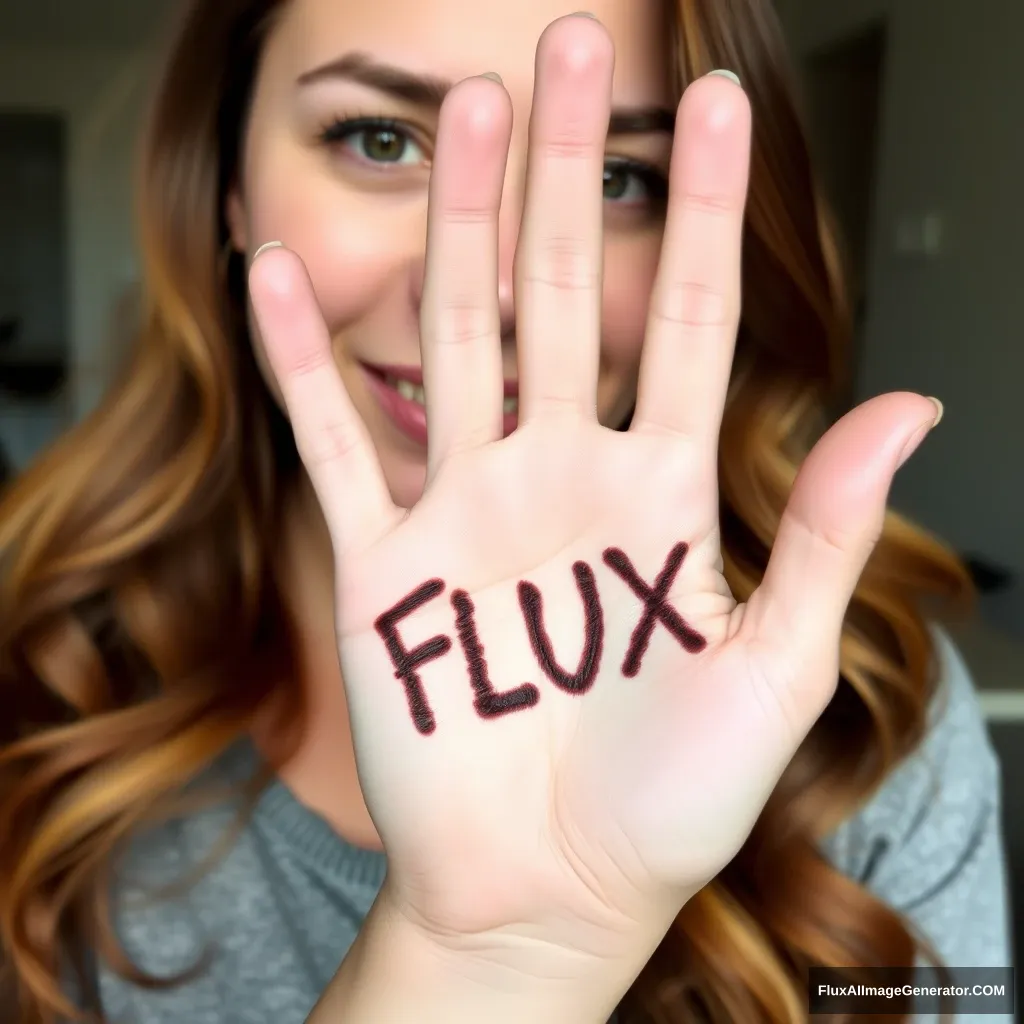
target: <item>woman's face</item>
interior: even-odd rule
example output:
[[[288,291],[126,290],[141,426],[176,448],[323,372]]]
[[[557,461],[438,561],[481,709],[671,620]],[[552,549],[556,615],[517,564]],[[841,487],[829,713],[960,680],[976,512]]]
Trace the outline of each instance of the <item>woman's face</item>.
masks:
[[[506,388],[506,430],[515,424],[516,338],[512,273],[524,195],[536,44],[547,24],[576,10],[569,0],[371,0],[291,0],[267,43],[256,82],[238,187],[229,197],[227,213],[235,247],[251,256],[262,243],[277,239],[298,253],[306,264],[332,337],[338,370],[373,439],[396,503],[409,508],[422,493],[426,461],[426,425],[419,382],[419,314],[423,280],[429,174],[436,137],[438,106],[446,85],[483,72],[498,72],[512,100],[514,123],[500,218],[499,293]],[[602,343],[598,403],[601,422],[616,427],[628,417],[634,398],[647,306],[659,254],[674,102],[668,63],[664,0],[589,0],[589,8],[609,31],[617,51],[612,106],[627,117],[614,117],[607,144]],[[272,390],[278,394],[254,326],[258,360]]]

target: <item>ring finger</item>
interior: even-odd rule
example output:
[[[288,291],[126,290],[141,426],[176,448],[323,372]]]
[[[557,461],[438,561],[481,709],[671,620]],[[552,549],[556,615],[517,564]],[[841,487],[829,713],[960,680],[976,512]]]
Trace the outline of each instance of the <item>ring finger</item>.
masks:
[[[637,406],[631,429],[651,429],[684,435],[702,445],[712,463],[717,454],[718,436],[728,390],[741,308],[741,250],[751,150],[751,110],[745,93],[729,76],[714,72],[691,85],[680,104],[675,136],[668,211],[661,259],[651,299],[649,322],[643,351]]]

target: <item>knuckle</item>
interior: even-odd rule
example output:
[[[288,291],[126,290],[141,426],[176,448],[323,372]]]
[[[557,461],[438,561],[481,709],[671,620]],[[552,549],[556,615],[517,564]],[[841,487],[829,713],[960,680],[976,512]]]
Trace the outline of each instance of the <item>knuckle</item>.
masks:
[[[333,358],[328,345],[307,344],[298,347],[291,353],[288,362],[288,374],[297,379],[315,374],[330,368],[333,364]]]
[[[442,219],[446,224],[454,226],[470,226],[489,225],[495,218],[495,211],[492,206],[482,202],[473,203],[466,201],[449,201],[443,208],[441,214]]]
[[[655,315],[668,322],[690,327],[730,327],[737,317],[736,303],[725,290],[696,281],[677,281],[667,283],[655,291],[653,302],[653,311]]]
[[[869,553],[877,538],[854,525],[833,521],[806,526],[806,528],[816,549],[825,556],[838,560],[846,560],[852,557],[863,558]]]
[[[593,133],[588,131],[584,125],[569,120],[552,133],[552,135],[541,143],[541,152],[544,157],[558,161],[564,160],[575,161],[589,158],[593,155],[595,148]]]
[[[356,451],[359,441],[356,432],[345,427],[345,425],[335,420],[331,420],[322,424],[320,428],[304,439],[300,452],[303,462],[309,467],[334,464],[345,460]]]
[[[541,243],[532,272],[527,272],[527,279],[540,282],[562,291],[583,291],[595,289],[600,286],[600,270],[589,247],[581,237],[555,235],[546,237]]]
[[[694,192],[690,191],[683,194],[678,201],[681,208],[685,211],[717,217],[735,213],[739,207],[737,199],[730,195],[722,193],[704,192]]]
[[[569,394],[561,394],[551,391],[541,391],[531,399],[531,405],[537,413],[555,419],[563,417],[571,419],[578,416],[586,411],[586,404],[580,397]]]
[[[495,313],[480,301],[468,299],[455,299],[441,304],[434,319],[435,323],[430,333],[439,344],[462,346],[472,344],[496,336],[498,329]]]

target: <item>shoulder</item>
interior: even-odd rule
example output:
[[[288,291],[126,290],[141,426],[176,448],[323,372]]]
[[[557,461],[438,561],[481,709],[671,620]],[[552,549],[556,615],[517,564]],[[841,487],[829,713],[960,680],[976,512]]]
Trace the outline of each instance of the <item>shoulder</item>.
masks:
[[[940,682],[930,709],[927,733],[916,751],[896,768],[877,793],[824,843],[824,851],[839,869],[862,884],[908,918],[935,947],[950,966],[961,964],[1008,966],[1009,960],[1007,897],[1001,818],[1001,788],[999,763],[985,723],[971,674],[958,650],[946,634],[937,628],[934,632]]]
[[[971,674],[958,650],[942,630],[934,630],[939,682],[929,713],[927,732],[917,750],[896,768],[872,799],[831,838],[830,846],[837,854],[842,853],[848,867],[865,869],[869,866],[860,862],[857,840],[869,836],[884,837],[889,845],[901,845],[914,838],[922,811],[941,801],[942,817],[932,823],[935,831],[958,835],[982,814],[990,811],[998,789],[999,765],[986,727]],[[918,844],[926,838],[919,835]]]

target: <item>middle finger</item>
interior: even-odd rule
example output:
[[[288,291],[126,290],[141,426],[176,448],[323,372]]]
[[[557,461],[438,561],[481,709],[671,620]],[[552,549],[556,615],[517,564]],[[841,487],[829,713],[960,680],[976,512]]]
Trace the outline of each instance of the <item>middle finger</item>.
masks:
[[[526,196],[515,270],[521,423],[551,413],[595,417],[599,355],[603,241],[603,171],[605,142],[609,125],[614,54],[611,39],[600,23],[588,16],[577,15],[560,19],[546,30],[538,45],[530,130]]]

